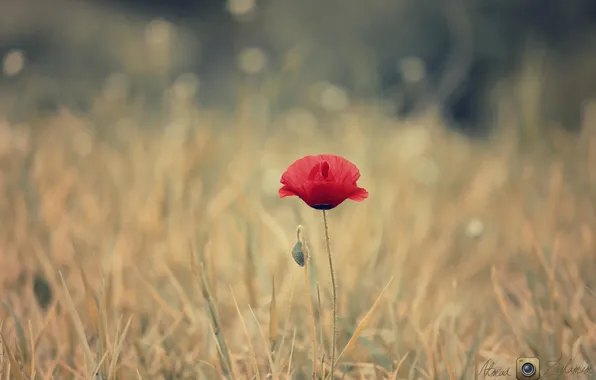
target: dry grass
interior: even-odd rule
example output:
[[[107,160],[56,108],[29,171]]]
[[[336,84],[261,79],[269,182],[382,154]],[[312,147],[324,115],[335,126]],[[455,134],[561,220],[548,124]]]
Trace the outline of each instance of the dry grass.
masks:
[[[516,357],[537,355],[544,362],[560,356],[578,366],[594,366],[596,334],[594,175],[591,170],[596,164],[596,117],[589,116],[581,136],[557,135],[520,143],[504,117],[502,132],[489,142],[472,142],[441,127],[432,116],[401,124],[355,106],[317,128],[295,128],[291,117],[272,120],[268,129],[249,106],[234,119],[188,106],[174,107],[166,124],[153,130],[138,128],[123,104],[98,104],[103,124],[91,117],[78,119],[67,113],[25,125],[1,124],[0,291],[4,303],[0,310],[0,375],[2,379],[111,379],[312,378],[313,368],[328,369],[332,311],[321,215],[295,199],[277,199],[281,171],[299,155],[328,152],[345,155],[361,167],[363,185],[372,196],[362,204],[348,202],[329,214],[338,290],[338,377],[390,379],[472,378],[489,358],[513,372]],[[292,259],[297,225],[304,226],[299,236],[308,264],[302,269]]]

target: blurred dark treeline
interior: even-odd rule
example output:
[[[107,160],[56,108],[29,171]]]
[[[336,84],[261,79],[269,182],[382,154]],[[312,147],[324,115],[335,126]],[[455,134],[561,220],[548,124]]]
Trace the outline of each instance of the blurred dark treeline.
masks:
[[[4,58],[2,81],[0,87],[0,111],[17,121],[52,112],[63,105],[77,112],[89,112],[95,98],[108,84],[120,81],[125,101],[141,103],[154,112],[162,108],[164,94],[178,79],[196,75],[198,85],[197,102],[202,106],[236,110],[239,91],[261,95],[269,101],[272,110],[279,111],[298,106],[310,107],[317,112],[336,112],[346,105],[346,100],[376,99],[395,115],[404,118],[425,111],[429,105],[438,104],[447,124],[471,134],[486,132],[494,120],[496,110],[495,93],[503,83],[517,84],[523,74],[533,76],[543,85],[539,102],[544,118],[572,131],[581,127],[583,107],[596,93],[596,2],[591,0],[371,0],[366,2],[355,0],[230,0],[226,2],[217,0],[29,0],[4,2],[0,6],[0,53]],[[529,51],[539,58],[529,69],[525,68]],[[517,103],[525,101],[519,90],[509,85],[510,97],[522,96]]]

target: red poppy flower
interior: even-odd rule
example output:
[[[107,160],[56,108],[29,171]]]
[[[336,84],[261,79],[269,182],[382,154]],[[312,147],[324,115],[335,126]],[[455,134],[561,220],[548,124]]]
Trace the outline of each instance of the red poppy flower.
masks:
[[[359,169],[351,162],[340,156],[323,154],[314,156],[306,156],[295,161],[284,173],[280,181],[283,185],[279,192],[280,198],[291,196],[298,196],[311,207],[320,210],[329,210],[336,207],[348,198],[359,202],[368,198],[368,193],[365,189],[358,187],[356,183],[360,176]]]

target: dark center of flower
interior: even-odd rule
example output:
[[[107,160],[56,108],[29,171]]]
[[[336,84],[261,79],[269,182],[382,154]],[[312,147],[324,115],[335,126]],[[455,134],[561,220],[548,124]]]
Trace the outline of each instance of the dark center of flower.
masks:
[[[333,208],[334,207],[330,204],[316,204],[312,206],[312,207],[317,210],[329,210]]]

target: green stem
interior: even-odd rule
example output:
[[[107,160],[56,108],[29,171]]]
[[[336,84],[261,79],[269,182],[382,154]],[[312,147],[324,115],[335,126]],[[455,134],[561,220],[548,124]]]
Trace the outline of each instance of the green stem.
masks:
[[[334,378],[336,350],[337,325],[337,291],[336,286],[335,275],[330,244],[329,231],[327,217],[327,212],[323,209],[323,217],[325,234],[326,246],[328,257],[330,273],[332,285],[332,295],[333,311],[332,334],[331,355],[331,359],[330,378],[333,379]]]

